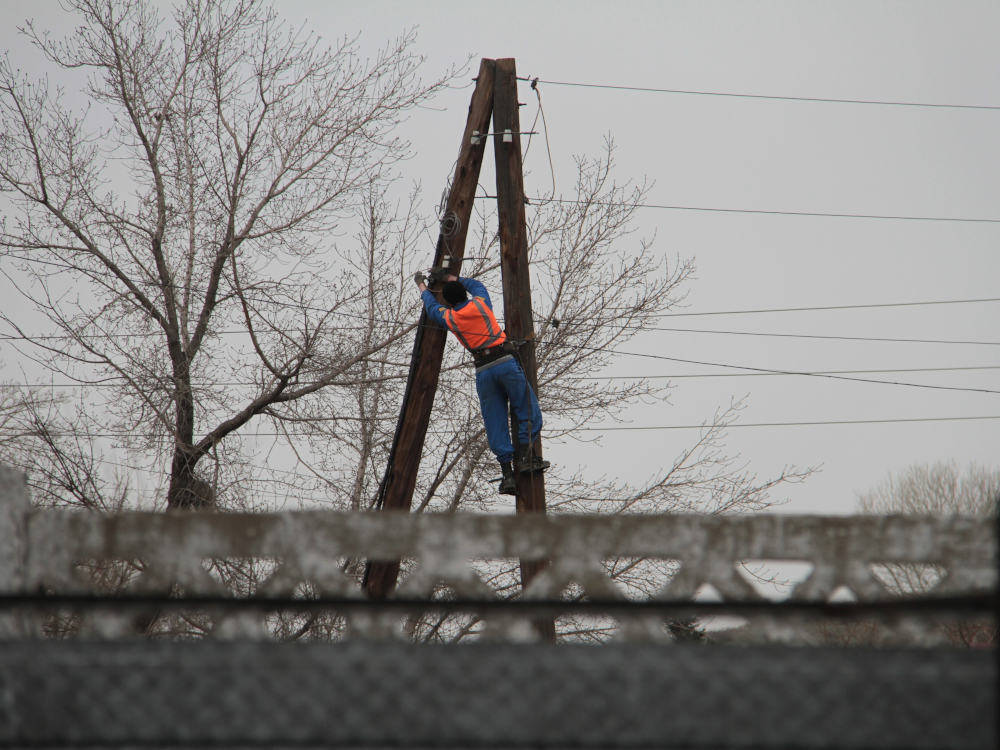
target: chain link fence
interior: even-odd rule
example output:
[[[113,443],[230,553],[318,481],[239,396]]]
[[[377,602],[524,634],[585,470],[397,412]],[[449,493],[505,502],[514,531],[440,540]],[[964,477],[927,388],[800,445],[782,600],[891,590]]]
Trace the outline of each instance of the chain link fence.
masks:
[[[954,650],[863,650],[704,646],[471,644],[460,646],[425,646],[361,641],[337,644],[107,642],[101,643],[37,641],[0,644],[0,744],[22,747],[71,747],[601,748],[995,748],[996,670],[992,654]]]

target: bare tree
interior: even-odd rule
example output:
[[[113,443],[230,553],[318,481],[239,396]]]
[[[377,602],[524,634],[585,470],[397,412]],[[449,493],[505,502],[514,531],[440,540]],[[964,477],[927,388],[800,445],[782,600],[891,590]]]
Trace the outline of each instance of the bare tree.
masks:
[[[954,462],[939,462],[931,465],[915,465],[887,478],[873,488],[858,495],[858,507],[861,512],[884,514],[963,515],[983,517],[995,516],[1000,495],[1000,469],[993,469],[972,463],[963,470]]]
[[[280,419],[287,405],[330,386],[357,364],[379,355],[394,339],[360,337],[340,327],[339,311],[361,291],[338,284],[335,267],[316,252],[332,231],[408,151],[394,132],[402,118],[449,80],[421,81],[411,33],[388,45],[372,60],[362,59],[350,38],[330,48],[303,31],[288,28],[258,0],[187,0],[165,21],[148,4],[118,0],[71,0],[82,24],[66,41],[55,41],[29,24],[24,31],[58,70],[86,74],[86,107],[76,111],[64,104],[63,92],[20,74],[6,58],[0,64],[0,185],[15,206],[0,233],[4,274],[50,329],[40,336],[6,307],[2,318],[24,342],[21,352],[52,372],[81,384],[108,384],[100,430],[122,445],[169,457],[168,507],[212,505],[219,485],[197,467],[260,414]]]
[[[895,475],[891,475],[871,489],[858,495],[858,507],[861,512],[870,514],[961,515],[985,517],[995,516],[1000,498],[1000,470],[971,464],[962,471],[955,462],[939,462],[932,465],[914,465]],[[878,574],[890,591],[897,594],[923,593],[932,589],[941,579],[944,572],[939,566],[920,566],[896,564],[879,566]]]
[[[361,61],[352,39],[331,48],[283,24],[257,1],[187,0],[167,21],[144,5],[115,0],[74,0],[84,24],[68,41],[55,42],[30,25],[24,30],[63,74],[88,76],[83,92],[90,109],[72,110],[58,90],[26,79],[5,60],[0,66],[0,182],[13,209],[0,230],[4,274],[36,317],[0,312],[24,356],[55,376],[82,387],[80,399],[26,412],[31,439],[14,440],[5,455],[33,471],[36,498],[113,511],[135,493],[138,472],[153,473],[148,496],[171,507],[275,508],[289,502],[363,511],[373,504],[396,424],[420,302],[408,278],[427,263],[432,244],[416,191],[394,203],[386,190],[392,167],[408,150],[393,133],[401,118],[451,79],[419,80],[412,34],[395,41],[373,61]],[[598,154],[580,158],[570,200],[536,203],[529,212],[539,382],[548,438],[571,439],[583,424],[613,421],[638,400],[663,401],[670,387],[640,378],[626,381],[596,378],[619,356],[615,351],[680,300],[694,268],[691,260],[662,261],[650,238],[635,234],[635,215],[650,186],[615,179],[613,142]],[[740,414],[738,401],[707,417],[703,431],[690,447],[640,482],[586,481],[571,469],[551,471],[546,484],[554,512],[735,512],[767,508],[773,487],[809,475],[793,466],[762,480],[724,447],[725,429]],[[466,355],[448,347],[414,502],[414,512],[496,509],[496,464],[488,450]],[[465,272],[500,290],[495,208],[483,204],[470,231]],[[649,595],[673,573],[664,561],[608,560],[608,571],[632,595]],[[213,572],[233,590],[251,594],[268,573],[261,561],[218,561]],[[281,638],[328,637],[338,629],[337,618],[276,619]],[[412,622],[414,638],[456,638],[476,633],[475,620]],[[498,595],[517,595],[512,566],[496,561],[484,569]],[[189,634],[209,629],[212,622],[183,617],[168,626]],[[566,623],[581,638],[604,638],[604,624]],[[103,449],[127,451],[126,464],[103,466]]]
[[[954,462],[938,462],[933,464],[914,465],[896,474],[891,474],[879,484],[858,496],[858,508],[862,513],[952,516],[995,517],[1000,503],[1000,469],[971,464],[963,469]],[[890,592],[899,595],[910,595],[926,593],[932,590],[947,572],[939,566],[887,563],[877,567],[875,573]],[[949,639],[957,645],[978,646],[997,643],[997,622],[986,619],[947,620],[942,626]]]
[[[33,415],[53,402],[53,397],[38,390],[12,383],[0,383],[0,458],[30,436],[31,430],[29,424]]]

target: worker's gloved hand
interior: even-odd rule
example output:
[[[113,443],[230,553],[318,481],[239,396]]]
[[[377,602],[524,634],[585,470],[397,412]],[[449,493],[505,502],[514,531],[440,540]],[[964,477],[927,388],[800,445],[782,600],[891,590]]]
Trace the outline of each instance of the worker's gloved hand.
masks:
[[[419,271],[414,274],[413,279],[418,286],[422,284],[426,284],[427,280],[426,275],[422,272]]]
[[[435,267],[430,270],[429,280],[428,283],[432,285],[442,283],[447,280],[448,270],[442,267]]]

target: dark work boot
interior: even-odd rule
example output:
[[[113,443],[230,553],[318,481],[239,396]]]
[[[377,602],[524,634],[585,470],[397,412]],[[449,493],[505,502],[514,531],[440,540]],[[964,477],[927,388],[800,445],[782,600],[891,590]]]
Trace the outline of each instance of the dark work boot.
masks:
[[[516,481],[511,461],[500,462],[501,469],[503,475],[499,485],[499,493],[507,495],[517,495]]]
[[[535,454],[531,445],[518,445],[515,454],[515,460],[518,472],[524,474],[529,474],[543,471],[549,467],[551,464]]]

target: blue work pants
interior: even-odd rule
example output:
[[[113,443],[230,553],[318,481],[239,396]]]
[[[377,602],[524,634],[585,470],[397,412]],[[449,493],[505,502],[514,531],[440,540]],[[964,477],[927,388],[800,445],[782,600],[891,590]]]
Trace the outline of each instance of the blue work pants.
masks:
[[[495,364],[476,374],[476,385],[490,449],[501,463],[512,460],[514,453],[508,422],[508,404],[516,419],[519,445],[528,445],[539,435],[542,425],[542,415],[537,398],[527,381],[523,371],[518,362],[514,358]]]

